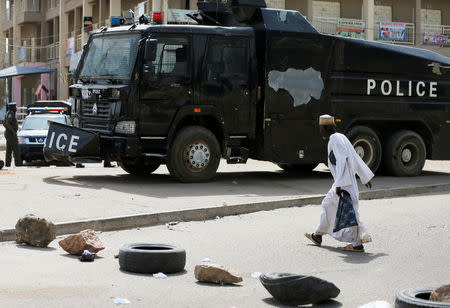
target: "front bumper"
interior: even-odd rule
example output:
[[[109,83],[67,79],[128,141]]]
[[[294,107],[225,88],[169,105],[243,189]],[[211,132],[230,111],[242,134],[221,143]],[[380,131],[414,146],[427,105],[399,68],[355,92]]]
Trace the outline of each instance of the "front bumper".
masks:
[[[106,136],[75,127],[53,122],[51,122],[43,151],[44,156],[46,161],[57,161],[73,163],[82,162],[97,162],[103,160],[107,155],[112,158],[121,157],[136,157],[140,155],[140,146],[138,137]]]

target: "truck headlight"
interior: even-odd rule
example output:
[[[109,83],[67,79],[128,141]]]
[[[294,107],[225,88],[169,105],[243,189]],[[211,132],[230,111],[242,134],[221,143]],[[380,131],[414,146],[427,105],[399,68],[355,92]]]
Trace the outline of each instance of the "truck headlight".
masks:
[[[18,137],[18,143],[21,144],[25,144],[26,142],[26,137]]]
[[[136,129],[136,122],[134,121],[121,121],[116,123],[115,131],[116,133],[127,134],[134,134]]]

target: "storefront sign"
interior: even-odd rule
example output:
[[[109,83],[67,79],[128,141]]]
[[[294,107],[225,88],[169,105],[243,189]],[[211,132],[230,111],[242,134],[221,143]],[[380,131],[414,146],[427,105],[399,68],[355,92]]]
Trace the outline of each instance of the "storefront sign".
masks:
[[[365,22],[363,21],[338,21],[337,30],[337,34],[344,37],[348,37],[360,39],[365,39]]]
[[[450,46],[450,34],[437,33],[425,32],[424,35],[423,44],[426,45],[433,45],[446,46]]]
[[[380,22],[380,40],[401,41],[406,41],[406,24],[404,23],[390,22]]]

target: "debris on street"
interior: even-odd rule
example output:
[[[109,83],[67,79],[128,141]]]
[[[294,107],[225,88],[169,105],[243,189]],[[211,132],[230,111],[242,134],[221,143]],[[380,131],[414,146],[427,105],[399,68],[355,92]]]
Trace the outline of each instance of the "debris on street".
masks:
[[[172,222],[168,222],[165,224],[167,228],[168,227],[169,229],[169,227],[174,226],[180,223],[178,222],[180,221],[170,221]]]
[[[335,298],[339,295],[340,291],[334,284],[313,276],[308,276],[285,273],[270,273],[261,275],[259,279],[263,285],[272,296],[281,303],[289,305],[300,305],[313,304],[330,299]]]
[[[114,298],[113,302],[116,304],[120,305],[121,304],[129,304],[131,303],[128,299],[124,298]]]
[[[167,275],[163,274],[165,273],[159,272],[158,273],[154,273],[152,276],[155,278],[158,278],[163,279],[167,278]]]
[[[197,280],[203,282],[209,282],[219,284],[231,284],[238,283],[244,281],[241,275],[232,270],[227,269],[221,265],[213,264],[203,264],[201,265],[196,265],[194,273]]]
[[[450,302],[450,284],[448,284],[440,287],[433,291],[430,295],[430,301],[443,302]]]
[[[260,272],[253,272],[251,275],[252,278],[258,278],[259,280],[259,277],[263,274]]]
[[[88,250],[84,250],[79,259],[82,262],[90,262],[94,261],[96,254],[94,253],[92,253]]]
[[[54,224],[50,222],[43,218],[39,218],[32,214],[29,214],[19,219],[15,226],[15,230],[16,240],[17,243],[23,243],[38,247],[47,247],[49,243],[53,241],[56,237],[56,229]]]
[[[92,253],[96,253],[101,250],[105,248],[93,229],[89,229],[79,232],[78,234],[72,235],[64,239],[59,242],[60,247],[70,254],[75,255],[81,255],[85,249]]]
[[[211,262],[211,259],[209,258],[205,258],[200,261],[206,263]]]

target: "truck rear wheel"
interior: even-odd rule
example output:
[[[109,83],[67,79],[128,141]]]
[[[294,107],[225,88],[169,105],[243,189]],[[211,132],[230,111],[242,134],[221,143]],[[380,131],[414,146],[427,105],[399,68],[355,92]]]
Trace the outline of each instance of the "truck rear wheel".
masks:
[[[123,160],[118,162],[119,166],[125,171],[130,174],[138,176],[145,176],[150,174],[154,172],[160,165],[160,163],[156,161],[149,159],[138,158],[134,160]]]
[[[406,130],[401,130],[392,135],[388,140],[384,153],[383,160],[387,172],[396,176],[415,176],[420,174],[425,163],[426,157],[426,147],[423,140],[420,135],[412,131]]]
[[[172,144],[167,161],[167,167],[172,176],[183,182],[199,182],[209,180],[215,176],[220,160],[220,146],[214,134],[206,128],[199,126],[191,126],[182,129],[176,136]]]
[[[357,153],[371,170],[375,173],[379,167],[382,157],[382,149],[380,141],[376,133],[371,128],[364,126],[354,126],[347,134],[347,136],[350,141],[355,149]]]

